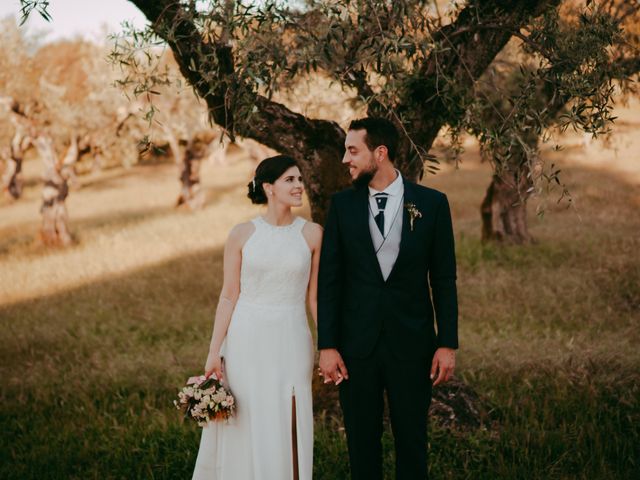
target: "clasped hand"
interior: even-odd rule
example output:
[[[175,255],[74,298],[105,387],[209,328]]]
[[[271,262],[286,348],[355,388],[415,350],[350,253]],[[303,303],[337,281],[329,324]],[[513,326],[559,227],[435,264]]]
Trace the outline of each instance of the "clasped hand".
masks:
[[[344,380],[348,380],[348,371],[340,354],[337,349],[323,349],[320,351],[319,366],[319,375],[324,378],[324,384],[334,382],[337,386]]]
[[[339,352],[335,349],[324,349],[320,351],[319,368],[319,375],[323,377],[325,384],[332,382],[338,385],[343,381],[349,378],[347,369]],[[453,375],[455,367],[455,350],[450,348],[442,347],[436,350],[433,358],[430,376],[434,386],[448,381]]]

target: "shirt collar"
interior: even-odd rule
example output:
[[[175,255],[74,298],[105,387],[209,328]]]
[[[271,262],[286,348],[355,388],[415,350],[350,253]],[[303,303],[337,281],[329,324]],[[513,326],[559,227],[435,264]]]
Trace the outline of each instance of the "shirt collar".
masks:
[[[403,183],[402,176],[399,170],[395,169],[397,175],[396,179],[381,192],[372,188],[373,187],[368,186],[369,192],[369,196],[372,196],[378,193],[385,193],[391,196],[401,195],[403,191]]]

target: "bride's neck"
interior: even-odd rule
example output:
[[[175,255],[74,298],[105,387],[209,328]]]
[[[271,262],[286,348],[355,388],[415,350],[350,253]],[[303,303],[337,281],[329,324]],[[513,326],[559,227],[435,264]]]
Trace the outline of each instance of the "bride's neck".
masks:
[[[293,220],[293,214],[291,210],[291,207],[279,204],[272,203],[268,205],[267,211],[264,216],[267,221],[273,225],[282,226],[290,224]]]

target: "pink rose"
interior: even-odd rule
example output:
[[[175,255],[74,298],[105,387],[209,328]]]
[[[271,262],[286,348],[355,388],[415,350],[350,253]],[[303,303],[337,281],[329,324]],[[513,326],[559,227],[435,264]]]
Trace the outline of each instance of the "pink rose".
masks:
[[[189,378],[186,383],[188,385],[193,384],[198,385],[203,382],[207,378],[203,375],[199,375],[201,376],[197,376],[189,377]]]

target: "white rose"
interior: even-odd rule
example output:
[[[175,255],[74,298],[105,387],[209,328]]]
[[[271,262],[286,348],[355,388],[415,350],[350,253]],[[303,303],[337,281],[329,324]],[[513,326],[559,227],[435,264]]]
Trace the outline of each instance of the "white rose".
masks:
[[[213,400],[217,403],[219,403],[226,399],[226,395],[222,392],[220,392],[220,391],[213,395]]]

